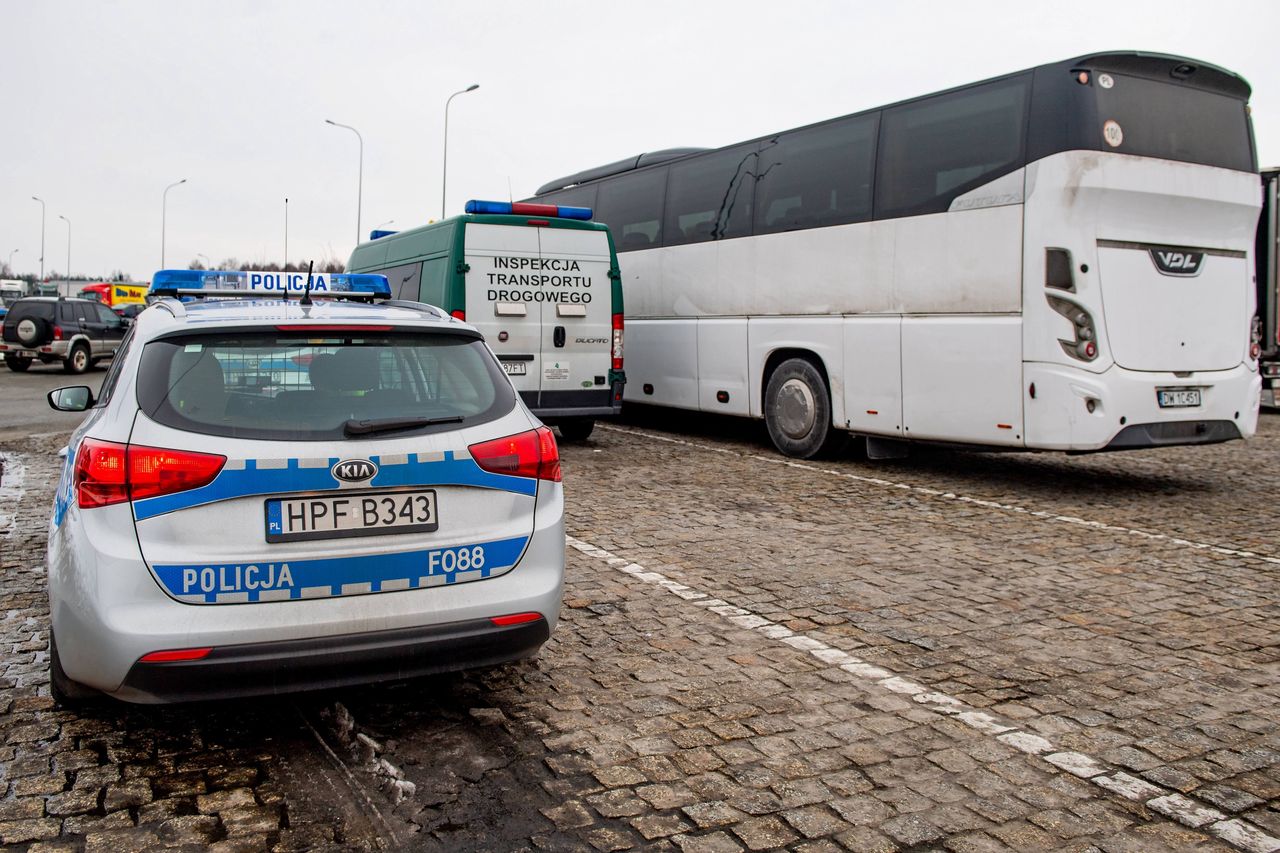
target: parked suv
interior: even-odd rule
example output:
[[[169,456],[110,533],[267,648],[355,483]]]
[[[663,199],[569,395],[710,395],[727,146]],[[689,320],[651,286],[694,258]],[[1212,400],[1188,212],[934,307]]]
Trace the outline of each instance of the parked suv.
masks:
[[[0,350],[9,369],[18,372],[26,371],[36,358],[45,363],[62,362],[66,372],[78,374],[84,372],[100,359],[112,357],[120,345],[128,324],[106,306],[89,300],[54,297],[27,297],[13,303],[3,321],[3,339]]]

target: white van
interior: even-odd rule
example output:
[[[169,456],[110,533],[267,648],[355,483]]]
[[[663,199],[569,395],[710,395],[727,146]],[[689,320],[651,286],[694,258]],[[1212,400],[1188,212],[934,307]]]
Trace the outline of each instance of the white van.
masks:
[[[404,232],[373,232],[370,241],[355,247],[347,266],[348,272],[386,274],[396,298],[431,303],[479,329],[528,407],[547,424],[557,426],[565,440],[583,440],[591,434],[596,418],[619,413],[625,376],[623,369],[623,304],[620,278],[613,241],[606,225],[590,221],[590,209],[543,204],[470,201],[465,214]]]

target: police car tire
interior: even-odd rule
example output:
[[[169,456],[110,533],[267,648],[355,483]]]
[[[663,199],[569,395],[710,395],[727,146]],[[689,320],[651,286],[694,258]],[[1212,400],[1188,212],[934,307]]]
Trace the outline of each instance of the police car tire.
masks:
[[[78,706],[100,695],[98,692],[70,679],[62,668],[56,645],[56,640],[51,630],[50,635],[50,692],[52,697],[59,706],[66,707],[73,707]]]
[[[5,360],[5,364],[11,371],[18,372],[24,372],[28,370],[34,360],[29,357],[18,357],[11,355],[6,355]]]
[[[771,439],[778,451],[792,458],[808,459],[830,452],[844,440],[845,436],[832,427],[830,397],[825,380],[812,362],[803,358],[791,358],[781,363],[770,376],[766,388],[764,403],[766,425]]]
[[[558,422],[562,438],[566,441],[578,442],[586,440],[593,432],[595,421],[591,418],[572,418]]]
[[[77,343],[70,350],[64,362],[64,371],[73,374],[80,374],[85,372],[89,369],[90,363],[90,355],[88,347],[82,343]]]

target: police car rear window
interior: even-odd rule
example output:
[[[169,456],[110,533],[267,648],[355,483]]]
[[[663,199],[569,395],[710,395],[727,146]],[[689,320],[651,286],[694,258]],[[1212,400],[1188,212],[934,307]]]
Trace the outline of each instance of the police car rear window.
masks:
[[[306,335],[273,331],[165,338],[148,343],[143,352],[138,381],[138,400],[143,412],[157,422],[182,430],[229,437],[289,440],[330,440],[449,430],[482,423],[506,414],[514,407],[514,393],[484,345],[475,338],[445,333],[325,333]]]

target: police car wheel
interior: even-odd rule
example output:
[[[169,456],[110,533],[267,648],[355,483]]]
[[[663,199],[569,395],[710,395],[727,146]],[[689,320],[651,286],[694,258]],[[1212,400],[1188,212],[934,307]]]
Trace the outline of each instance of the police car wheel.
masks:
[[[73,374],[81,374],[88,370],[90,363],[90,357],[88,348],[83,343],[73,346],[64,363],[64,368],[65,372]]]
[[[24,372],[28,370],[31,365],[33,360],[29,357],[18,357],[11,355],[6,355],[5,360],[6,365],[11,371],[18,372]]]
[[[50,635],[50,693],[55,702],[61,707],[72,707],[80,705],[100,695],[98,692],[70,679],[63,670],[57,650],[56,641],[51,630]]]
[[[562,437],[565,441],[585,441],[592,433],[596,422],[591,418],[571,418],[559,422],[558,426]]]
[[[843,434],[832,428],[830,399],[826,384],[820,372],[810,361],[802,358],[793,358],[785,361],[774,370],[767,383],[764,402],[766,425],[771,439],[778,450],[788,457],[806,459],[830,452],[844,440]]]

